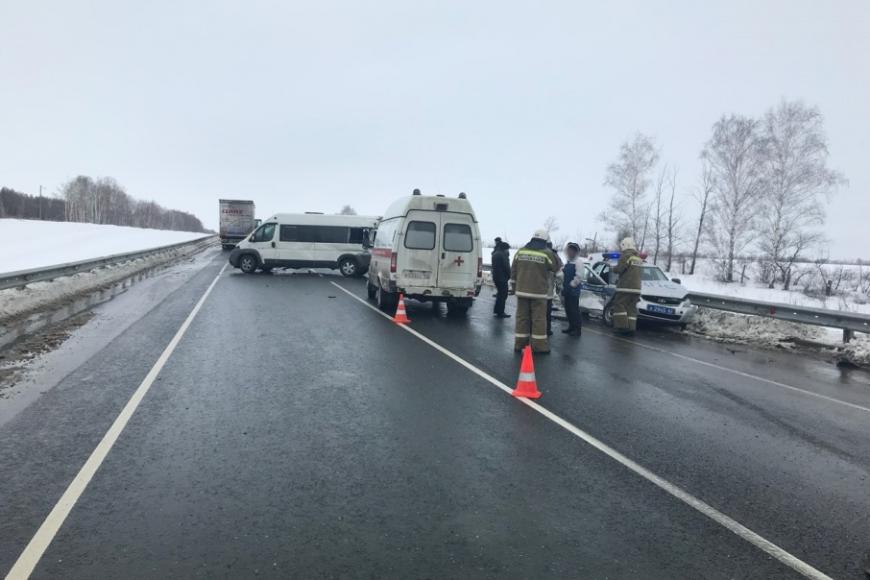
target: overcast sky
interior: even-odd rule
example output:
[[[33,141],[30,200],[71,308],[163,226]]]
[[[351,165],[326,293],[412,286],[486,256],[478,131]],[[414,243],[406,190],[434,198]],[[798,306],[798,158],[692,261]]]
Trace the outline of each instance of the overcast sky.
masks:
[[[389,202],[419,186],[425,193],[470,194],[486,238],[500,235],[521,243],[550,215],[557,215],[564,235],[608,235],[598,218],[610,194],[602,184],[606,165],[617,155],[619,144],[639,130],[655,137],[664,161],[678,166],[686,220],[695,219],[696,207],[688,195],[697,182],[699,151],[723,113],[759,115],[784,97],[818,105],[825,116],[832,162],[850,181],[830,202],[827,232],[834,257],[870,257],[870,1],[793,1],[476,2],[182,1],[161,2],[0,0],[0,184],[35,194],[41,184],[51,193],[74,175],[114,176],[133,195],[197,214],[208,227],[216,227],[219,196],[254,199],[261,217],[277,211],[337,211],[347,202],[364,214],[380,215]]]

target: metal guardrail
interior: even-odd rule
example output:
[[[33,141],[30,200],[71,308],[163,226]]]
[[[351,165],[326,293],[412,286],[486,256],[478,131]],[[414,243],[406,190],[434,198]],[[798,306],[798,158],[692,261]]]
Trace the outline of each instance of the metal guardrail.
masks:
[[[791,305],[702,293],[690,292],[688,296],[692,303],[698,306],[737,313],[778,319],[801,323],[842,329],[844,342],[848,342],[855,332],[870,333],[870,315],[850,312]]]
[[[204,237],[165,246],[86,260],[45,267],[0,274],[0,290],[24,286],[31,283],[49,280],[91,270],[98,267],[149,257],[176,250],[186,246],[209,245],[210,241],[218,239],[215,234]]]

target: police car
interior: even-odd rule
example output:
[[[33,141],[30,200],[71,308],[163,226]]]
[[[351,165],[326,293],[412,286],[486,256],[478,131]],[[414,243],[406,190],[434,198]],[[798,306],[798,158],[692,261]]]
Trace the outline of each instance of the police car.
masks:
[[[638,318],[659,323],[679,325],[684,328],[691,320],[698,308],[687,299],[688,291],[680,284],[678,279],[669,279],[666,273],[658,266],[644,263],[641,267],[641,295],[638,304]],[[586,269],[586,280],[582,284],[580,307],[582,312],[600,315],[608,326],[612,325],[612,299],[616,292],[616,284],[618,276],[613,270],[620,256],[619,252],[606,252],[591,257],[593,261],[591,266],[587,262]]]

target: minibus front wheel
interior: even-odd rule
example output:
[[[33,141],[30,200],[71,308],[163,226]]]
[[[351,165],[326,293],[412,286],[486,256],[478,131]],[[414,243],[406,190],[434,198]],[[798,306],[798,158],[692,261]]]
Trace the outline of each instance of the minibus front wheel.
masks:
[[[250,274],[254,273],[259,265],[257,258],[252,254],[244,254],[239,257],[239,268],[243,273]]]

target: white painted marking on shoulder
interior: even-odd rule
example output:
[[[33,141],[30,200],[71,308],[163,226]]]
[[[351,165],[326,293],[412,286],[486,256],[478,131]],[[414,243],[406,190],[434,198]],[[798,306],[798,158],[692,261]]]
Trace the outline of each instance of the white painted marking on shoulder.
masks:
[[[804,389],[742,371],[699,359],[633,340],[624,337],[614,336],[594,330],[589,329],[592,333],[637,346],[662,354],[668,355],[704,366],[731,373],[735,375],[761,382],[829,402],[845,406],[854,409],[870,413],[870,408]]]
[[[722,526],[733,533],[807,578],[815,580],[832,580],[832,578],[728,516],[674,484],[656,474],[613,448],[530,399],[516,398],[518,400],[633,472]],[[403,330],[411,334],[506,393],[511,394],[512,388],[410,327],[402,325],[397,326]],[[336,282],[330,282],[335,286],[354,299],[389,320],[392,318]]]
[[[7,575],[5,580],[23,580],[29,577],[95,474],[116,442],[146,394],[172,354],[228,265],[226,263],[188,315],[178,330],[89,457],[28,544]]]

